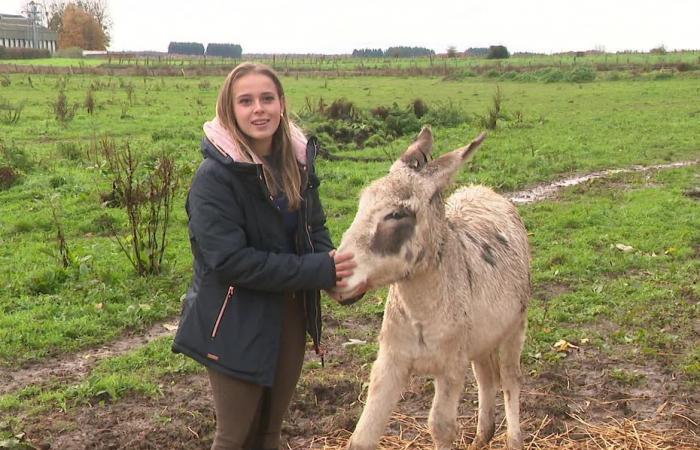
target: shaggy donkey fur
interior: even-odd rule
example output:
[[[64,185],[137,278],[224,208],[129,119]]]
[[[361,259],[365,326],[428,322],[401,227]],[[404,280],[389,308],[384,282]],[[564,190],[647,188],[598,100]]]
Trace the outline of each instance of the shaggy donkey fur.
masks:
[[[374,182],[362,192],[356,218],[344,235],[339,251],[353,251],[358,266],[341,295],[352,298],[358,289],[390,285],[379,341],[379,352],[372,369],[367,403],[347,448],[351,450],[375,449],[405,385],[412,374],[434,376],[435,394],[428,423],[437,450],[450,450],[457,435],[456,419],[459,399],[464,388],[466,366],[471,363],[478,386],[479,407],[477,431],[474,445],[485,446],[493,436],[495,428],[495,397],[499,384],[503,391],[507,424],[507,441],[510,448],[521,449],[522,441],[519,421],[520,359],[526,328],[526,310],[530,294],[530,256],[526,231],[514,205],[483,185],[460,188],[444,202],[441,195],[465,161],[484,140],[483,134],[467,145],[429,162],[433,139],[429,128],[424,128],[416,140],[392,167],[388,175]]]

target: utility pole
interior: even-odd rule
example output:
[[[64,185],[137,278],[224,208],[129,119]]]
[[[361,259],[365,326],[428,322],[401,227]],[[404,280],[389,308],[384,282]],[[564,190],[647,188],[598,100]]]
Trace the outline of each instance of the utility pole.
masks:
[[[37,3],[33,0],[28,3],[26,7],[27,9],[23,11],[26,15],[31,24],[31,34],[32,48],[39,48],[38,25],[40,24],[41,18],[40,12],[46,14],[45,8],[43,4]]]

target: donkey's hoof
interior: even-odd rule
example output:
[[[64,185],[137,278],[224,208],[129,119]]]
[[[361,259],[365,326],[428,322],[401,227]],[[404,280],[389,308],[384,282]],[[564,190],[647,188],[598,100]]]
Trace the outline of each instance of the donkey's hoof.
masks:
[[[521,450],[523,447],[523,441],[522,436],[520,432],[517,433],[509,434],[507,438],[507,448],[510,450]]]

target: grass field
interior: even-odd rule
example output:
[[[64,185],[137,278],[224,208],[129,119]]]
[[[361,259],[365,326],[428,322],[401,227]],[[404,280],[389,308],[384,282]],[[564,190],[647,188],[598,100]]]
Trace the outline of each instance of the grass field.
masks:
[[[20,375],[141,332],[158,323],[174,324],[190,275],[191,260],[183,204],[189,179],[198,165],[202,122],[211,118],[221,77],[58,76],[38,74],[10,74],[0,91],[0,166],[12,167],[19,180],[0,191],[0,382],[16,380]],[[572,380],[604,406],[585,417],[603,424],[612,417],[653,418],[650,428],[695,430],[700,417],[693,409],[700,373],[698,302],[700,298],[700,174],[697,163],[683,168],[614,175],[562,190],[555,198],[518,207],[529,230],[533,255],[533,289],[529,334],[522,360],[533,389],[524,395],[525,428],[531,435],[543,417],[557,417],[552,433],[564,430],[571,413],[566,384]],[[503,95],[502,112],[484,147],[459,176],[458,184],[484,183],[501,192],[516,191],[576,174],[605,169],[700,159],[700,94],[695,71],[672,76],[575,83],[522,82],[475,77],[452,81],[434,77],[283,77],[291,109],[300,113],[308,106],[347,97],[361,112],[395,103],[402,110],[419,97],[430,107],[461,111],[467,119],[455,127],[434,127],[438,154],[464,144],[479,132],[498,85]],[[199,448],[211,441],[213,422],[201,369],[190,361],[170,353],[168,335],[134,349],[96,360],[83,375],[57,373],[0,390],[0,448],[28,448],[29,443],[48,442],[67,448],[79,429],[105,430],[134,414],[142,419],[122,429],[77,441],[82,445],[118,442],[123,448],[149,448],[149,439],[168,439],[184,448]],[[329,356],[326,369],[310,358],[285,432],[294,448],[308,448],[309,437],[352,427],[362,406],[357,402],[374,356],[385,291],[380,289],[349,309],[326,302]],[[174,156],[181,179],[173,215],[163,274],[138,277],[110,234],[108,224],[123,232],[127,222],[122,209],[103,207],[103,195],[111,190],[111,177],[93,147],[106,135],[131,146],[147,164],[161,151]],[[378,146],[333,145],[336,156],[369,158],[373,161],[321,160],[318,165],[329,226],[336,243],[353,218],[359,189],[384,173],[412,139],[410,132]],[[403,410],[418,416],[428,408],[429,388],[420,383],[412,386]],[[60,223],[72,258],[68,268],[61,265],[56,234]],[[60,122],[54,110],[62,89],[75,116]],[[96,105],[91,115],[83,104],[90,89]],[[467,393],[464,414],[472,415],[473,392]],[[340,345],[351,337],[369,343],[345,348]],[[620,400],[637,396],[647,401],[620,406]],[[10,113],[20,109],[20,118],[12,124]],[[671,405],[658,414],[651,414],[665,402]],[[561,348],[561,339],[577,347]],[[535,389],[549,400],[530,395]],[[85,419],[97,410],[97,419]]]
[[[379,58],[371,58],[349,57],[345,55],[304,56],[270,55],[244,55],[243,59],[256,61],[275,66],[279,69],[286,68],[312,68],[329,70],[350,69],[360,67],[390,69],[414,67],[424,68],[443,64],[468,69],[484,65],[493,66],[505,65],[517,67],[540,66],[605,65],[617,65],[638,66],[664,64],[673,65],[682,63],[691,64],[700,64],[700,51],[680,51],[663,54],[633,53],[611,53],[591,54],[583,56],[568,55],[517,55],[505,60],[490,59],[475,57],[461,57],[449,58],[444,55],[430,57],[396,58],[387,57]],[[106,56],[78,58],[52,58],[29,60],[7,60],[11,64],[45,66],[69,66],[78,67],[103,65],[201,65],[205,64],[220,65],[234,65],[242,60],[218,57],[154,56],[147,57],[116,53]]]

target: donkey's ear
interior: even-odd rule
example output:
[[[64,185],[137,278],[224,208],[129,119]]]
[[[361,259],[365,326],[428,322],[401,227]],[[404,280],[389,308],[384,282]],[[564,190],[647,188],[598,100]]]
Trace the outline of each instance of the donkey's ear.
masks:
[[[390,171],[402,166],[408,167],[416,171],[422,170],[430,160],[430,155],[432,151],[433,137],[431,130],[428,126],[424,126],[413,143],[409,146],[402,156],[392,165]]]
[[[458,171],[467,160],[471,157],[486,138],[486,133],[484,131],[466,146],[452,151],[427,164],[421,172],[421,174],[429,178],[436,191],[441,191],[449,185]]]

